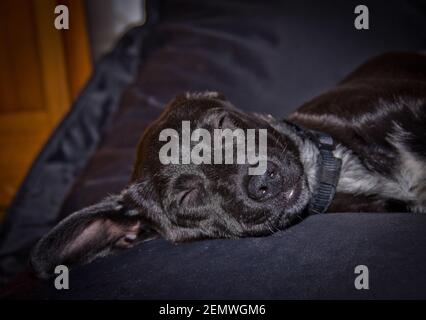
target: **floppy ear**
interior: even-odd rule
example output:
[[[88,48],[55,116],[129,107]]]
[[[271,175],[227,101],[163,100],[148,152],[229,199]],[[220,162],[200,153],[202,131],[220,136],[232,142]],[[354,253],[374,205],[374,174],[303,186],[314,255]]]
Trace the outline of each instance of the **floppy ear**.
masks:
[[[126,208],[122,195],[113,195],[94,205],[85,208],[72,214],[63,220],[41,239],[36,245],[31,253],[30,262],[37,275],[42,278],[49,277],[57,265],[65,265],[70,267],[76,264],[88,263],[98,257],[105,256],[118,250],[128,248],[138,242],[156,237],[154,230],[142,223],[140,213],[137,209]]]

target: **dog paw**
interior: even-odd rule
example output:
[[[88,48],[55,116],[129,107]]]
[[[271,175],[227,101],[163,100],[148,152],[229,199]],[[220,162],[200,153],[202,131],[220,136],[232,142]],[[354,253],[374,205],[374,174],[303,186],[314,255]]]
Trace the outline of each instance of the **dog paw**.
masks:
[[[122,230],[122,234],[119,238],[116,243],[116,246],[120,248],[129,248],[136,244],[138,241],[138,237],[140,233],[141,224],[138,220],[136,223]]]

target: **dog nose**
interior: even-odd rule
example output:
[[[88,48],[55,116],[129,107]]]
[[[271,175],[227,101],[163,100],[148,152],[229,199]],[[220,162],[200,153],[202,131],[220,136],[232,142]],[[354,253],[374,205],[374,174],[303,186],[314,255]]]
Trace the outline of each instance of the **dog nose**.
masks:
[[[279,193],[282,188],[282,177],[279,171],[277,166],[268,160],[267,169],[262,175],[254,175],[250,177],[248,184],[248,196],[253,199],[259,201],[264,201],[271,198],[275,196]]]

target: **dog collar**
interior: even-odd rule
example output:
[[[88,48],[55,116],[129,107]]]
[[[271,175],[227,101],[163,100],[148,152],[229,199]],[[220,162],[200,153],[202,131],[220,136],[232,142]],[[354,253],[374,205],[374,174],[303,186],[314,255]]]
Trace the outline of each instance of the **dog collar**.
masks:
[[[310,202],[308,206],[308,214],[316,214],[325,213],[333,200],[336,192],[341,170],[341,159],[334,156],[333,152],[335,145],[333,138],[329,134],[322,132],[308,129],[289,121],[284,120],[284,122],[293,127],[296,133],[304,139],[309,139],[315,144],[319,152],[317,160],[316,177],[317,182]]]
[[[340,174],[341,166],[341,159],[337,158],[332,154],[335,146],[333,138],[326,133],[309,130],[319,151],[317,162],[317,175],[316,173],[317,184],[312,196],[308,209],[310,214],[316,214],[325,213],[330,205],[335,195]]]

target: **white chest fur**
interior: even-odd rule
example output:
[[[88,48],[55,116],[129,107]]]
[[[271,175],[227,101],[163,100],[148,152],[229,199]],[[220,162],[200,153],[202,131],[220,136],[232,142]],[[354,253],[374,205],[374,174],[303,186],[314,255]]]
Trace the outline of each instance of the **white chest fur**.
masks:
[[[369,195],[376,195],[385,198],[397,199],[408,203],[412,211],[417,212],[426,212],[426,162],[416,158],[414,154],[406,150],[402,144],[397,147],[398,153],[396,157],[398,165],[392,176],[385,176],[379,173],[368,170],[361,162],[357,156],[350,150],[340,145],[337,146],[334,152],[335,156],[342,159],[342,166],[341,173],[337,189],[338,192]]]

